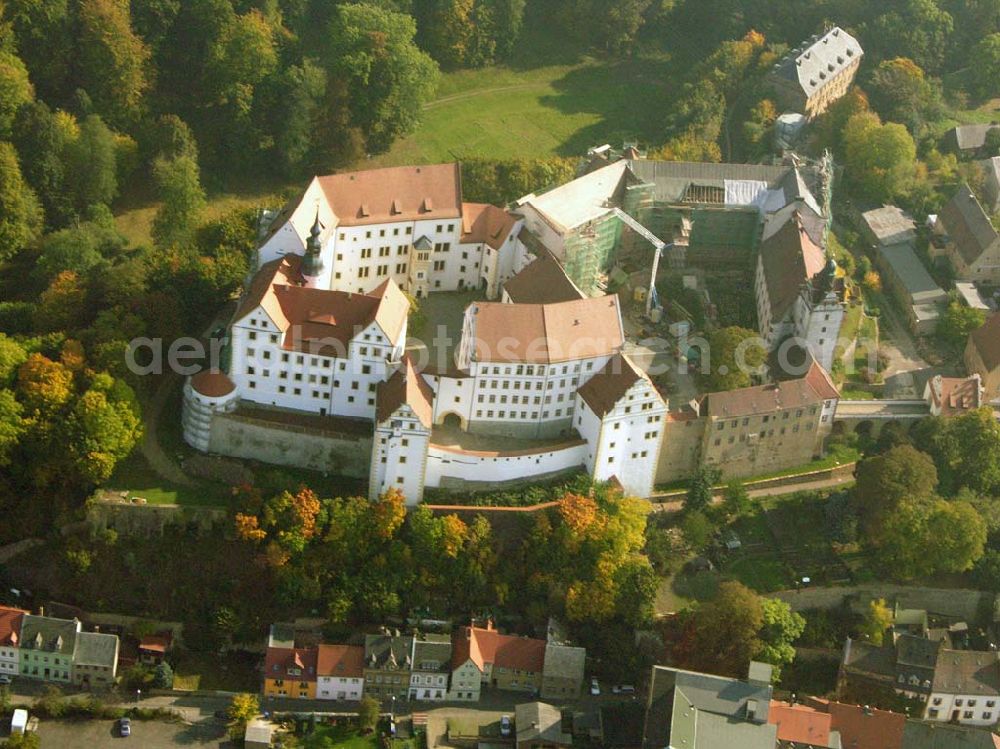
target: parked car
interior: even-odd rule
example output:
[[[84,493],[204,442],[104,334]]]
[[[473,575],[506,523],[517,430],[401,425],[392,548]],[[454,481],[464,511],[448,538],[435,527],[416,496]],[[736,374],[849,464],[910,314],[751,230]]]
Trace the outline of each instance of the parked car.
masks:
[[[596,678],[592,678],[590,689],[590,694],[593,696],[599,696],[601,693],[599,682]]]
[[[131,733],[131,723],[129,718],[125,717],[119,719],[119,730],[120,736],[125,737],[129,737]]]
[[[6,675],[0,675],[0,685],[6,686],[11,684],[12,680],[10,676]]]
[[[509,715],[503,715],[500,720],[500,732],[501,736],[506,737],[510,736],[512,732],[512,726],[511,719]]]
[[[634,695],[636,691],[634,685],[625,684],[613,686],[612,691],[615,694],[630,695]]]

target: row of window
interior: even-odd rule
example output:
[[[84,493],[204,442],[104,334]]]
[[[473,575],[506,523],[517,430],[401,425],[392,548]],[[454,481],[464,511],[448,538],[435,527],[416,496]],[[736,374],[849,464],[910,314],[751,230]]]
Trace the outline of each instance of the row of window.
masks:
[[[531,419],[539,419],[539,411],[536,410],[531,412],[510,410],[509,413],[509,418],[529,419],[529,414]],[[488,409],[485,413],[485,418],[498,418],[502,419],[508,417],[508,410],[502,410],[496,411]],[[552,418],[559,418],[563,416],[563,409],[559,408],[552,413]],[[546,410],[541,412],[541,418],[546,419],[550,418],[550,412]],[[476,410],[476,418],[483,418],[484,414],[484,410]],[[566,415],[571,416],[570,409],[566,408]]]
[[[730,428],[736,428],[741,424],[748,427],[750,420],[749,416],[742,419],[732,419],[730,422]],[[762,423],[769,423],[772,419],[778,421],[778,415],[765,414],[761,418]],[[716,429],[719,431],[725,430],[727,421],[721,419],[717,424]],[[781,416],[782,420],[788,420],[792,411],[784,411]],[[795,413],[795,418],[801,418],[804,413],[804,409],[797,409]],[[809,414],[814,416],[817,412],[817,407],[813,406],[809,408]]]
[[[974,719],[975,715],[973,710],[964,710],[962,718],[968,720]],[[981,720],[989,721],[993,719],[993,713],[990,711],[984,711],[981,715]],[[933,708],[931,708],[928,712],[929,717],[935,719],[939,717],[940,710]]]
[[[478,375],[501,375],[509,376],[513,374],[529,376],[543,376],[547,374],[554,375],[561,374],[565,375],[570,373],[570,365],[563,364],[560,369],[560,365],[548,365],[552,369],[548,372],[546,365],[531,365],[499,366],[485,365],[479,370]],[[581,370],[581,362],[572,365],[572,374],[578,374]],[[593,362],[589,361],[585,363],[584,371],[593,371]]]
[[[762,430],[756,435],[761,439],[773,437],[775,433],[774,429]],[[739,435],[739,442],[747,442],[748,436],[745,432]],[[734,444],[736,440],[736,435],[730,435],[727,440],[727,444]],[[800,430],[800,424],[795,424],[792,429],[792,433],[798,433]],[[814,428],[812,423],[808,423],[804,426],[806,431],[810,431]],[[779,435],[786,435],[786,427],[779,428]],[[721,446],[721,438],[714,439],[714,446]]]

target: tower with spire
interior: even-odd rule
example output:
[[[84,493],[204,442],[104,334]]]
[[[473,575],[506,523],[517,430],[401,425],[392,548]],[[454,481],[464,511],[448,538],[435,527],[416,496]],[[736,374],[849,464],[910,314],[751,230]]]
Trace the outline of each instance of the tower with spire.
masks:
[[[320,236],[322,229],[319,216],[319,211],[317,207],[316,219],[311,229],[301,267],[301,271],[308,287],[316,287],[323,270]]]

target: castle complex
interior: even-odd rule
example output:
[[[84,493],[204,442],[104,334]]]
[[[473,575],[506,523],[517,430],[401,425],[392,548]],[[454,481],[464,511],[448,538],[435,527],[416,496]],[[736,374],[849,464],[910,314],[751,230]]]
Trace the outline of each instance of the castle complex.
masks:
[[[824,250],[830,194],[826,170],[802,165],[762,166],[648,161],[632,151],[615,161],[599,149],[590,154],[577,179],[546,192],[525,196],[507,209],[463,201],[458,164],[392,168],[314,178],[299,199],[265,218],[255,272],[228,327],[225,365],[193,376],[185,386],[184,438],[199,450],[367,478],[371,497],[398,488],[412,505],[421,501],[426,488],[474,489],[539,479],[582,468],[599,481],[614,478],[631,494],[648,497],[656,483],[683,477],[705,460],[738,477],[805,462],[821,452],[838,396],[828,376],[844,311],[843,280]],[[760,333],[773,351],[792,338],[815,359],[799,379],[711,396],[670,409],[634,352],[630,320],[658,320],[662,310],[655,283],[661,260],[665,268],[726,268],[753,279]],[[478,292],[466,309],[452,358],[425,366],[422,347],[406,343],[410,299],[462,289]]]

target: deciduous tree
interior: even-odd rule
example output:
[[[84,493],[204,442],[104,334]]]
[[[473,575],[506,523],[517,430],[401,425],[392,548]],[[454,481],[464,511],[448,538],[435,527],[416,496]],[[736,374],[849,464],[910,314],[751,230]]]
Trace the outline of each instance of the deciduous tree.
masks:
[[[22,176],[16,153],[12,145],[5,142],[0,142],[0,262],[8,259],[27,246],[37,237],[42,225],[42,214],[37,198]]]

